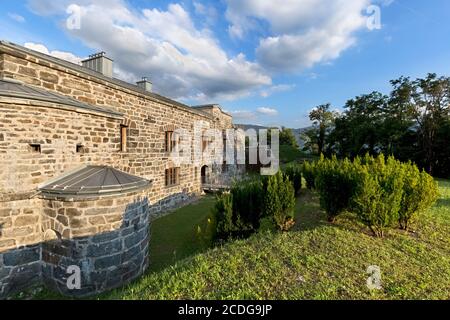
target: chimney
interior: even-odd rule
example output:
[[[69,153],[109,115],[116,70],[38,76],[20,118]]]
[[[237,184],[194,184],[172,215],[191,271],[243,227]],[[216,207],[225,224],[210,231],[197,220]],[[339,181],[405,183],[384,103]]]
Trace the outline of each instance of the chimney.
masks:
[[[113,60],[107,57],[105,52],[101,52],[96,54],[90,55],[88,59],[82,61],[82,65],[87,68],[100,73],[107,77],[112,78],[113,74]]]
[[[152,82],[149,81],[147,77],[143,77],[141,81],[137,82],[137,86],[144,90],[148,92],[152,92]]]

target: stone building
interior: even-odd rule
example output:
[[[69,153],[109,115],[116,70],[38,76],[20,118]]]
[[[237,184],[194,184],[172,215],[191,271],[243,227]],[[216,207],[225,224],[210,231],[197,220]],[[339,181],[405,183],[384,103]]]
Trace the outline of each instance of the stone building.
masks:
[[[195,130],[218,129],[222,131],[233,128],[232,118],[217,105],[190,107],[153,93],[151,83],[146,78],[134,85],[112,78],[113,62],[103,53],[91,56],[81,66],[39,53],[8,42],[0,42],[0,299],[39,282],[65,294],[82,296],[117,287],[141,275],[149,264],[148,253],[149,233],[151,220],[171,208],[184,203],[202,192],[203,184],[221,180],[229,180],[242,172],[242,168],[203,156],[202,150],[211,143],[223,143],[195,136]],[[177,142],[173,133],[182,128],[193,137],[192,159],[198,152],[200,161],[178,164],[171,160],[171,152]],[[70,290],[67,286],[69,265],[81,269],[81,290]]]

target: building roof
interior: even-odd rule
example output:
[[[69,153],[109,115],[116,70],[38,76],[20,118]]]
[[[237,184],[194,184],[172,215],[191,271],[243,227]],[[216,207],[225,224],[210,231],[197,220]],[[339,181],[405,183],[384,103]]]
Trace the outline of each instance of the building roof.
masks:
[[[116,117],[122,117],[123,114],[107,108],[92,105],[84,103],[70,97],[48,91],[38,88],[23,84],[18,81],[10,79],[0,79],[0,97],[22,98],[24,99],[41,101],[55,103],[73,107],[104,114]]]
[[[151,185],[151,181],[129,174],[107,166],[87,166],[58,178],[39,188],[39,190],[44,197],[57,198],[81,198],[86,199],[104,196],[119,195],[142,190]]]
[[[206,104],[204,105],[200,105],[192,106],[192,108],[200,110],[209,109],[218,108],[221,112],[222,113],[228,116],[232,117],[232,115],[224,111],[221,105],[217,104]]]
[[[184,104],[171,99],[152,92],[149,92],[136,85],[114,78],[109,78],[98,72],[89,69],[77,64],[35,51],[13,43],[4,40],[0,40],[0,53],[3,45],[6,48],[31,55],[50,62],[76,71],[96,78],[113,84],[122,88],[130,90],[145,96],[165,103],[192,113],[200,115],[204,117],[211,118],[211,116]]]

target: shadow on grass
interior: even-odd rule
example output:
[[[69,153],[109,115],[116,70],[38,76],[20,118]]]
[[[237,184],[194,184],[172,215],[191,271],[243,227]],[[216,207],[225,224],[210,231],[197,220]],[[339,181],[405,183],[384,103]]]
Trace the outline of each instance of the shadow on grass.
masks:
[[[450,198],[446,198],[444,199],[438,199],[436,202],[435,206],[440,207],[450,207]]]

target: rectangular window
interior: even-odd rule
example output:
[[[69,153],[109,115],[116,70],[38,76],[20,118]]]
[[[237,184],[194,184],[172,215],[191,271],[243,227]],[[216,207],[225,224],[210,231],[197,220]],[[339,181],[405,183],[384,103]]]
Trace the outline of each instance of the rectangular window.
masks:
[[[29,145],[30,147],[31,152],[37,153],[41,153],[41,145],[39,144],[31,144]]]
[[[168,152],[172,152],[174,149],[176,145],[176,143],[173,131],[167,131],[165,134],[165,151]]]
[[[84,146],[80,144],[77,144],[76,147],[76,153],[84,153]]]
[[[165,170],[165,185],[168,186],[174,186],[179,184],[180,182],[180,168],[170,168]]]
[[[121,126],[120,136],[121,140],[121,150],[122,152],[126,152],[127,150],[127,127],[125,126]]]

